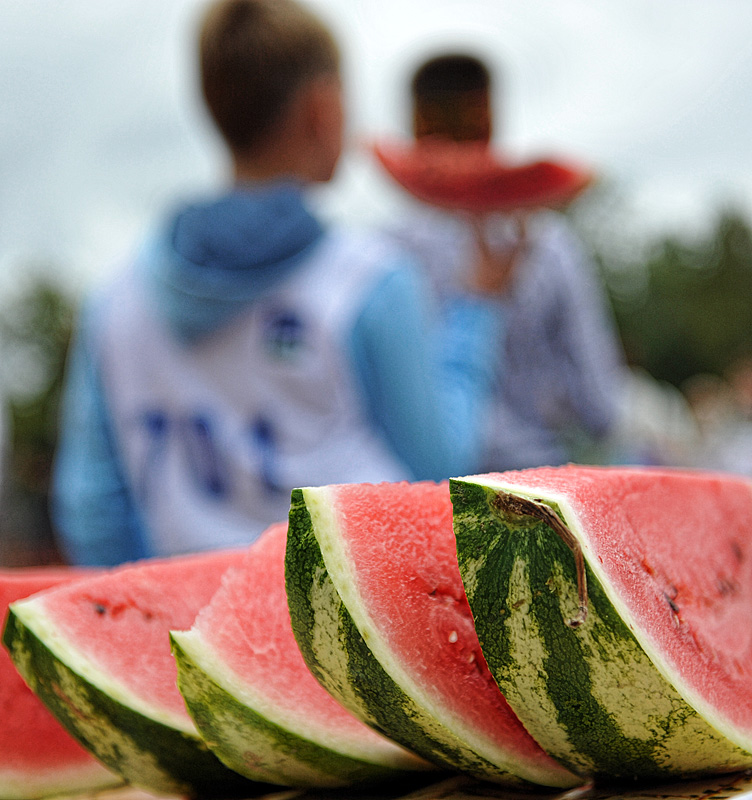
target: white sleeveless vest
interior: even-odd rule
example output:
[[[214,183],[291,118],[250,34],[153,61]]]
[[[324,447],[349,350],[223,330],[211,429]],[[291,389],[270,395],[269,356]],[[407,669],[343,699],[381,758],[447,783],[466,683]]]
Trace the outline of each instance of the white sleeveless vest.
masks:
[[[259,298],[235,321],[196,344],[186,345],[172,336],[134,269],[120,277],[104,302],[100,346],[103,384],[126,477],[148,529],[154,551],[162,555],[248,543],[272,522],[287,519],[292,488],[346,482],[372,482],[406,479],[406,469],[369,427],[345,346],[364,298],[392,262],[384,246],[372,240],[329,235],[318,245],[311,259],[278,288]]]

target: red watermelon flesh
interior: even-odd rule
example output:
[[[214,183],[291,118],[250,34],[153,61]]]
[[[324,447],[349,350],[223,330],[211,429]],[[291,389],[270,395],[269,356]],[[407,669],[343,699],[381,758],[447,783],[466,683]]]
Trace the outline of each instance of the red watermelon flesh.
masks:
[[[0,798],[36,797],[64,791],[70,793],[116,785],[122,780],[105,768],[86,750],[74,740],[23,681],[6,651],[0,648],[0,710],[3,722],[0,728]],[[4,621],[10,603],[62,583],[90,575],[87,570],[62,567],[32,567],[0,569],[0,611]]]
[[[190,718],[176,684],[177,672],[170,645],[169,630],[190,628],[200,609],[208,603],[220,584],[223,573],[243,558],[244,549],[233,549],[208,553],[145,561],[119,567],[74,585],[61,587],[45,595],[43,601],[46,617],[62,638],[74,642],[80,658],[146,703],[191,726]]]
[[[580,522],[589,564],[604,576],[603,584],[612,587],[625,619],[647,653],[668,672],[671,683],[738,745],[752,752],[752,481],[742,476],[676,470],[581,467],[573,466],[486,475],[491,483],[514,487],[535,498],[536,489],[573,510]]]
[[[293,634],[285,589],[285,556],[288,524],[281,523],[268,528],[248,551],[242,564],[228,570],[217,593],[200,613],[187,637],[174,634],[182,646],[195,642],[192,652],[197,665],[225,687],[230,699],[237,690],[239,703],[247,703],[253,712],[262,716],[264,725],[278,725],[280,742],[267,753],[266,736],[259,736],[260,744],[255,744],[257,733],[251,726],[244,737],[236,718],[222,719],[222,707],[198,706],[198,718],[209,716],[206,739],[219,745],[216,751],[229,765],[237,758],[239,770],[251,751],[259,762],[270,769],[277,758],[276,772],[254,774],[252,770],[249,776],[286,783],[285,769],[292,773],[299,768],[298,760],[314,772],[321,769],[323,781],[337,779],[338,772],[328,775],[322,763],[332,752],[353,759],[345,766],[364,781],[399,773],[404,770],[427,770],[429,765],[374,731],[345,710],[319,683],[308,669]],[[295,736],[322,749],[304,753],[302,748],[292,748],[292,752],[282,755]]]
[[[319,729],[325,729],[335,736],[345,738],[349,736],[368,737],[374,747],[384,747],[385,740],[357,720],[329,695],[315,679],[308,669],[297,646],[290,624],[284,580],[284,559],[288,526],[283,524],[269,529],[253,546],[246,556],[244,563],[228,573],[219,592],[197,617],[193,628],[216,653],[224,665],[241,677],[243,682],[258,687],[269,704],[283,715],[299,718],[302,708]]]
[[[374,153],[386,172],[410,194],[426,203],[450,210],[473,212],[512,212],[516,210],[559,207],[571,201],[593,182],[593,174],[581,166],[555,159],[541,160],[517,164],[501,160],[485,143],[449,141],[426,139],[409,145],[392,142],[380,142],[374,145]]]
[[[389,647],[415,684],[422,687],[432,702],[481,737],[510,753],[527,769],[538,770],[565,782],[573,776],[546,754],[524,728],[497,687],[483,657],[458,568],[448,484],[416,483],[334,485],[329,487],[353,587],[357,587],[362,602]]]

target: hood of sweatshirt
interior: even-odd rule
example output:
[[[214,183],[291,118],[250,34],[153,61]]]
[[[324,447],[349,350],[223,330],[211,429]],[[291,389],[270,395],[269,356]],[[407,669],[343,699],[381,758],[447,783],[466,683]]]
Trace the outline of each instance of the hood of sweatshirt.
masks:
[[[222,196],[185,206],[172,215],[151,244],[144,260],[148,283],[160,311],[175,334],[184,341],[195,341],[228,324],[261,294],[274,287],[302,264],[323,235],[323,228],[306,207],[300,186],[291,182],[263,185],[243,185]]]

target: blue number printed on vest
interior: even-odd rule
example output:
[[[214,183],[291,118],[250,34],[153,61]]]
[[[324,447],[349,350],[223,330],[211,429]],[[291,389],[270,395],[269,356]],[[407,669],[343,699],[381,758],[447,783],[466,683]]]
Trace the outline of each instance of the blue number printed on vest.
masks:
[[[196,413],[181,420],[179,432],[181,441],[185,451],[187,468],[196,488],[210,498],[221,500],[230,495],[229,477],[223,463],[217,446],[215,425],[207,413]]]
[[[141,468],[141,474],[137,482],[136,493],[142,503],[147,504],[149,500],[150,491],[154,484],[152,478],[159,469],[167,449],[167,444],[169,421],[166,413],[159,410],[147,410],[140,416],[139,427],[145,432],[147,441]]]
[[[277,446],[276,437],[273,425],[267,417],[257,417],[250,427],[251,441],[253,449],[260,461],[260,475],[263,487],[269,492],[274,493],[285,491],[276,476],[276,466]]]
[[[160,484],[160,476],[168,462],[167,456],[169,448],[176,448],[182,465],[193,487],[206,498],[216,502],[228,500],[232,494],[233,484],[227,462],[220,447],[220,424],[207,412],[185,413],[170,418],[167,412],[159,409],[153,409],[140,414],[137,429],[146,438],[136,489],[140,501],[148,507],[153,490]],[[261,487],[267,492],[274,494],[287,491],[278,478],[277,459],[277,438],[273,422],[266,416],[258,416],[247,427],[251,468],[258,476]]]

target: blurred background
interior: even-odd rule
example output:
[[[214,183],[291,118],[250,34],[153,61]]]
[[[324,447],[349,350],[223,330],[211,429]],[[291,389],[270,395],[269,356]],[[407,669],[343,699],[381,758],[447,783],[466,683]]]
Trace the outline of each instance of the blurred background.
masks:
[[[596,256],[631,365],[663,389],[656,403],[680,396],[713,437],[738,436],[740,428],[722,429],[729,414],[749,427],[752,413],[752,174],[752,5],[746,0],[610,0],[606,5],[576,0],[308,0],[337,31],[344,47],[351,145],[333,183],[318,192],[317,200],[326,216],[355,221],[377,221],[405,200],[380,172],[361,144],[370,137],[408,132],[406,82],[415,62],[446,45],[471,47],[486,57],[501,76],[496,88],[497,144],[517,159],[559,154],[594,166],[601,180],[567,212]],[[59,0],[55,4],[4,0],[0,42],[0,299],[0,381],[9,436],[5,458],[0,563],[15,564],[56,560],[47,514],[47,486],[56,433],[58,394],[70,329],[83,291],[117,265],[140,240],[146,227],[178,197],[204,192],[225,178],[224,156],[196,96],[192,43],[204,0]],[[645,400],[646,425],[653,414],[652,393]]]

